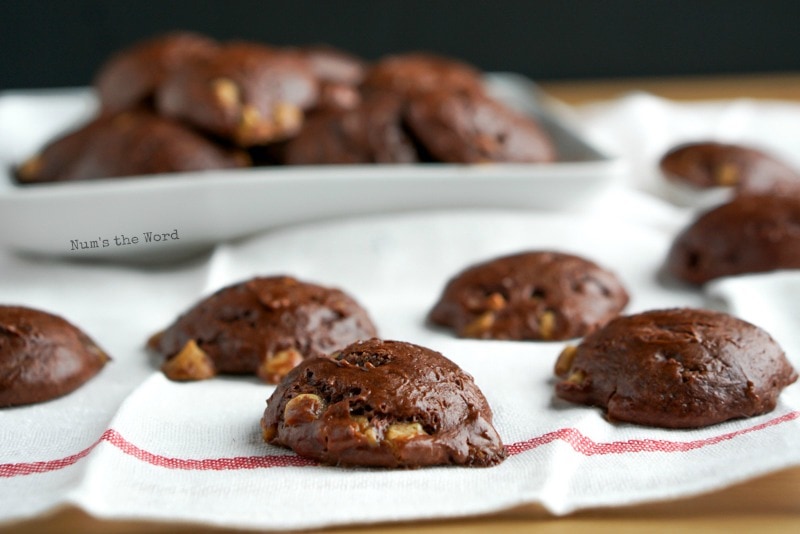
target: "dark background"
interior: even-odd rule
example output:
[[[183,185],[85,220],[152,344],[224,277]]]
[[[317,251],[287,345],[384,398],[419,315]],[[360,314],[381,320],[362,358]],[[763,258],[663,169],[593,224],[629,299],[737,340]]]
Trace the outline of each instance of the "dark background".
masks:
[[[276,45],[327,43],[371,59],[393,52],[423,49],[462,58],[487,71],[516,71],[538,80],[800,71],[800,0],[528,0],[439,0],[290,0],[282,2],[246,0],[0,0],[0,89],[88,85],[97,68],[111,52],[148,36],[175,29],[193,30],[221,39],[249,39]]]

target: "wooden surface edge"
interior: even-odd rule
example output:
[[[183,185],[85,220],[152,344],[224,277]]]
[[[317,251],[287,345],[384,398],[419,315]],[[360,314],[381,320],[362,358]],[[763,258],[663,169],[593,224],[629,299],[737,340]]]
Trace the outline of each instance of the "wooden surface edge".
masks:
[[[567,104],[578,105],[593,101],[614,99],[632,92],[645,92],[668,99],[681,101],[747,98],[761,100],[779,100],[800,101],[800,73],[789,72],[764,74],[699,76],[691,77],[630,78],[579,80],[538,80],[538,85],[548,94]]]

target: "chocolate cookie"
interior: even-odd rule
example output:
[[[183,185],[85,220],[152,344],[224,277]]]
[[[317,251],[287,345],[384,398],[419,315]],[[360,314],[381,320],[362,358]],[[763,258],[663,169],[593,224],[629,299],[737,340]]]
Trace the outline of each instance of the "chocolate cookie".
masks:
[[[95,140],[100,139],[112,123],[110,117],[100,117],[89,122],[48,142],[40,151],[29,158],[16,168],[14,174],[15,179],[22,184],[99,178],[103,177],[103,173],[95,173],[78,172],[73,169],[80,167],[79,161],[90,151]]]
[[[557,156],[555,146],[546,131],[534,120],[489,97],[479,93],[462,91],[441,90],[418,95],[410,99],[405,116],[410,130],[435,160],[452,163],[476,163],[499,162],[534,163],[554,161]]]
[[[214,40],[197,34],[186,32],[176,32],[155,37],[135,44],[118,52],[101,66],[94,80],[94,84],[103,112],[113,114],[145,104],[151,106],[153,96],[167,74],[184,62],[196,58],[208,57],[217,51],[218,45]]]
[[[306,46],[298,50],[308,61],[312,71],[319,81],[319,95],[314,110],[340,110],[352,109],[358,106],[361,100],[361,94],[358,86],[364,78],[367,66],[365,62],[360,58],[344,51],[328,45]]]
[[[65,395],[77,389],[100,371],[109,360],[108,356],[82,331],[61,317],[39,310],[18,306],[0,306],[0,407],[5,407],[43,402]]]
[[[781,188],[785,182],[800,183],[800,174],[785,163],[762,151],[744,145],[709,142],[687,143],[674,147],[661,158],[659,166],[665,178],[670,181],[691,186],[698,189],[706,189],[716,187],[729,187],[749,193],[767,193],[776,188]]]
[[[226,287],[197,303],[165,330],[148,340],[148,347],[164,357],[163,372],[172,380],[200,380],[220,374],[254,374],[266,382],[275,383],[304,358],[327,354],[357,340],[376,336],[376,329],[367,314],[357,302],[340,290],[303,282],[287,276],[255,278]]]
[[[453,58],[422,52],[414,52],[387,56],[381,59],[367,70],[362,86],[365,92],[388,91],[404,96],[417,93],[442,90],[455,92],[484,93],[484,88],[481,72],[473,66]]]
[[[605,408],[608,420],[669,428],[698,428],[733,419],[758,415],[773,410],[782,389],[797,380],[797,375],[777,343],[763,330],[747,322],[724,313],[697,309],[670,309],[651,311],[615,319],[596,332],[588,336],[576,347],[567,347],[558,359],[555,373],[563,379],[555,385],[556,396],[571,402]]]
[[[299,51],[309,60],[312,72],[320,81],[338,83],[354,86],[358,85],[363,81],[367,68],[366,61],[354,55],[329,45],[322,44],[302,47]]]
[[[800,268],[800,195],[742,195],[701,215],[675,238],[666,260],[666,270],[678,279],[691,284],[699,285],[720,277],[785,269]]]
[[[336,111],[318,114],[309,118],[303,129],[297,136],[286,143],[284,155],[284,163],[292,165],[331,164],[396,163],[413,163],[418,161],[417,151],[413,143],[404,130],[402,123],[403,100],[392,93],[380,93],[367,96],[362,103],[355,108],[348,111]]]
[[[355,109],[362,102],[362,95],[356,86],[342,83],[320,81],[318,101],[312,111],[348,110]]]
[[[295,135],[303,125],[304,111],[316,103],[318,96],[318,82],[306,58],[296,52],[272,48],[254,43],[237,42],[225,45],[212,56],[184,61],[167,76],[156,95],[156,108],[162,114],[185,121],[201,129],[245,147],[281,140]]]
[[[405,342],[372,339],[354,343],[333,356],[308,359],[290,372],[269,398],[262,422],[265,442],[292,448],[298,454],[327,464],[384,467],[416,467],[451,464],[483,467],[501,463],[506,453],[500,437],[492,424],[492,412],[485,398],[470,376],[438,352]]]
[[[76,130],[54,140],[17,169],[16,176],[20,183],[31,183],[80,180],[241,167],[250,163],[247,155],[242,151],[228,149],[217,144],[181,124],[140,109],[128,111],[115,116],[100,116]]]
[[[429,322],[452,328],[458,336],[468,338],[519,340],[561,340],[582,336],[598,328],[619,314],[629,300],[627,292],[615,275],[586,259],[570,254],[545,251],[532,251],[501,257],[469,267],[449,280],[439,299],[428,315]]]

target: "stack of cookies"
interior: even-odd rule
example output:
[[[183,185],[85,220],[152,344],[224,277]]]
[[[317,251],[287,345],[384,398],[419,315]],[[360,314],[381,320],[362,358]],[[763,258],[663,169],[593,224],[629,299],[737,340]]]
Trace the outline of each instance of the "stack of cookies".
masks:
[[[66,181],[269,165],[348,164],[440,162],[455,163],[522,162],[549,162],[556,159],[554,144],[535,119],[515,111],[487,94],[479,70],[458,60],[417,52],[386,57],[372,63],[330,46],[276,47],[254,42],[237,41],[221,43],[202,35],[182,32],[156,36],[116,53],[99,68],[93,84],[99,101],[99,113],[86,124],[53,140],[15,170],[20,184]]]

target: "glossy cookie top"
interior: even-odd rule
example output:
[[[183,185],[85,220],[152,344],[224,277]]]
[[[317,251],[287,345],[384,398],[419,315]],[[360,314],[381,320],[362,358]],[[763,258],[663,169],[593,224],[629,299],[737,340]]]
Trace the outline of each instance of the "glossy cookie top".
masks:
[[[468,64],[453,58],[422,52],[412,52],[383,57],[367,70],[362,85],[363,90],[367,92],[380,91],[388,91],[405,96],[417,93],[438,90],[463,91],[482,93],[484,90],[480,71]]]
[[[616,275],[587,259],[574,255],[550,251],[529,251],[489,260],[469,267],[450,279],[428,317],[432,323],[451,328],[461,337],[488,339],[527,340],[562,340],[584,335],[600,327],[618,314],[628,302],[629,296]]]
[[[244,167],[249,163],[249,156],[244,152],[221,145],[178,122],[140,108],[126,111],[116,115],[101,115],[76,130],[54,140],[16,169],[16,179],[22,183],[33,183],[100,179],[129,176],[143,176],[166,173],[199,171],[211,169]]]
[[[672,276],[684,282],[699,285],[720,277],[751,273],[767,272],[781,269],[800,268],[800,194],[790,195],[740,195],[729,202],[701,214],[675,238],[665,261],[665,267]]]
[[[748,192],[767,192],[773,188],[780,187],[785,182],[800,182],[800,173],[774,157],[760,150],[744,145],[706,141],[681,144],[669,150],[659,161],[659,166],[665,178],[674,182],[683,183],[701,189],[716,187],[729,187]]]
[[[161,114],[187,122],[195,127],[244,147],[282,140],[295,135],[302,127],[305,111],[316,104],[319,92],[318,81],[305,57],[298,52],[245,42],[232,42],[224,45],[212,55],[183,62],[170,72],[156,94],[156,108]]]
[[[556,148],[550,137],[535,120],[481,93],[466,91],[438,90],[415,96],[409,102],[406,118],[409,128],[435,160],[452,163],[544,163],[556,161],[557,156]]]
[[[75,390],[98,373],[109,360],[108,356],[82,331],[61,317],[39,310],[18,306],[0,306],[0,407],[5,407],[43,402],[62,396]]]
[[[255,374],[265,381],[275,383],[304,358],[328,354],[354,341],[376,336],[376,330],[367,313],[356,301],[341,290],[304,282],[288,276],[255,277],[223,288],[194,305],[167,328],[150,339],[147,345],[166,359],[162,368],[169,378],[176,380],[193,380],[209,378],[219,373],[236,374]]]
[[[404,100],[392,93],[376,93],[365,98],[350,110],[337,110],[319,113],[308,119],[302,131],[294,138],[288,141],[284,149],[284,163],[294,165],[329,164],[399,163],[416,163],[419,158],[416,147],[403,126]]]
[[[571,402],[603,407],[609,420],[668,428],[692,428],[706,426],[737,418],[754,416],[773,410],[782,389],[797,380],[797,375],[778,344],[762,329],[728,314],[703,309],[670,309],[650,311],[618,318],[583,340],[578,346],[565,348],[556,365],[556,374],[563,379],[555,385],[556,396]]]
[[[94,85],[100,101],[102,112],[112,114],[144,105],[152,107],[154,95],[170,72],[185,62],[197,58],[208,57],[216,52],[219,46],[214,40],[205,36],[188,32],[172,32],[145,40],[121,50],[108,59],[98,70],[94,80]]]

